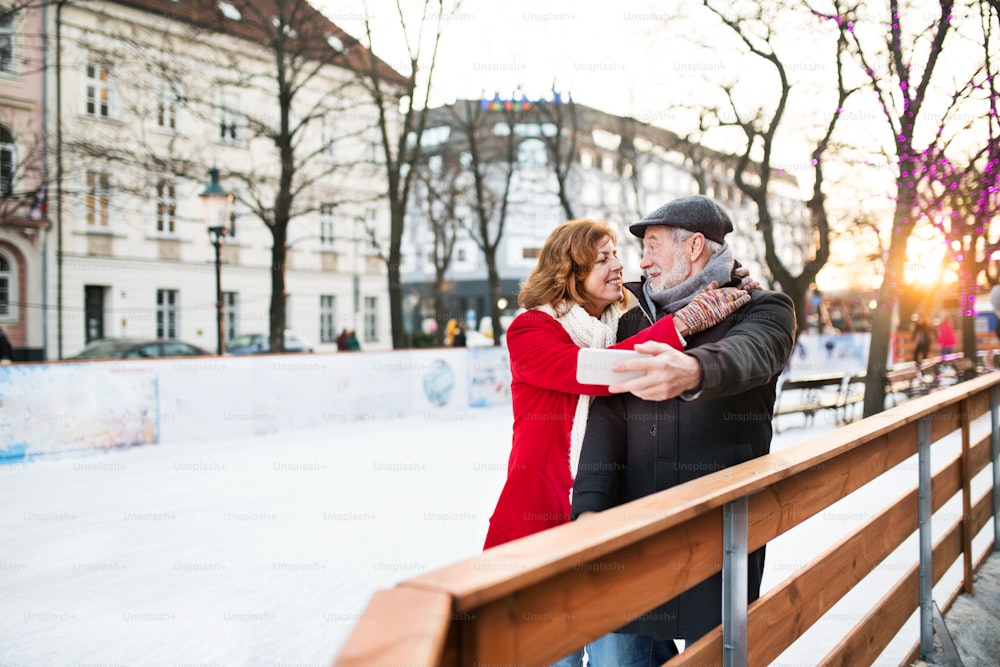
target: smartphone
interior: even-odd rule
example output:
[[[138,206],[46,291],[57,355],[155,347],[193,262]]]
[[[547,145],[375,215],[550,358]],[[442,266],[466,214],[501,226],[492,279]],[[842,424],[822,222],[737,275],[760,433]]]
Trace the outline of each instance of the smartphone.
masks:
[[[642,371],[613,372],[612,368],[620,362],[645,356],[641,353],[630,350],[591,348],[581,348],[578,353],[577,370],[576,378],[578,383],[585,384],[608,385],[633,379],[644,376],[646,372]]]

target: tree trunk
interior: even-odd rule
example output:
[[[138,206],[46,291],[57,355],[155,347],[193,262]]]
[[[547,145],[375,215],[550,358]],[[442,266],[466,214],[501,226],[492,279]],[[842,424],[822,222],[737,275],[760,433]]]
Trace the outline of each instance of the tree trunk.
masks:
[[[871,335],[866,374],[864,406],[863,416],[867,417],[878,413],[884,410],[885,400],[885,381],[886,363],[889,351],[889,342],[892,332],[893,310],[892,305],[880,300],[880,307],[873,313]]]
[[[489,245],[486,254],[485,252],[488,269],[489,310],[491,317],[493,336],[493,346],[501,346],[501,336],[502,332],[498,302],[501,293],[500,280],[496,265],[496,245]]]
[[[274,353],[284,352],[284,331],[286,327],[286,295],[285,275],[287,260],[287,225],[275,225],[272,230],[274,242],[272,246],[271,279],[270,320],[269,326],[270,351]]]
[[[891,236],[885,274],[879,292],[878,300],[879,306],[873,314],[871,335],[866,374],[864,408],[863,416],[867,417],[879,413],[885,409],[885,377],[890,341],[893,334],[893,316],[898,300],[898,286],[901,282],[906,249],[906,238],[909,233],[909,224],[905,219],[909,212],[908,201],[899,201],[894,218],[894,229],[900,230]]]
[[[387,267],[388,276],[387,281],[390,310],[390,324],[393,349],[405,349],[410,346],[404,326],[403,295],[400,266],[401,262],[401,243],[404,226],[405,211],[399,202],[390,202],[391,210],[390,235],[390,252]]]
[[[978,266],[976,261],[975,246],[965,250],[960,267],[960,296],[959,310],[961,317],[961,348],[964,357],[975,362],[977,358],[977,344],[975,328],[975,296],[977,289]]]
[[[796,325],[795,337],[798,338],[807,328],[806,301],[808,289],[808,282],[801,280],[790,280],[787,285],[783,285],[784,291],[793,301]]]
[[[961,342],[963,355],[967,358],[975,362],[977,358],[977,338],[975,328],[975,318],[974,314],[966,315],[964,310],[961,319]]]

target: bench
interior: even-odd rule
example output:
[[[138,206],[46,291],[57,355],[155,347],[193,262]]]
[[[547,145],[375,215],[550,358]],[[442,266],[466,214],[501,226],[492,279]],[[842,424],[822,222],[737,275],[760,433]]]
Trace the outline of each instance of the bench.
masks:
[[[961,354],[950,354],[938,358],[932,370],[937,386],[949,385],[971,379],[987,369],[985,364],[981,365],[978,359],[968,358]]]
[[[926,381],[924,371],[929,360],[925,360],[920,369],[912,362],[907,362],[885,372],[885,392],[887,396],[892,396],[893,406],[898,405],[897,394],[902,394],[908,398],[927,393],[930,387]]]
[[[813,425],[816,412],[823,410],[833,411],[838,424],[851,421],[853,414],[853,406],[863,400],[863,392],[864,374],[844,373],[808,376],[796,378],[783,377],[779,379],[774,413],[774,417],[799,413],[804,414],[806,427]],[[777,421],[774,421],[775,432],[779,431]]]

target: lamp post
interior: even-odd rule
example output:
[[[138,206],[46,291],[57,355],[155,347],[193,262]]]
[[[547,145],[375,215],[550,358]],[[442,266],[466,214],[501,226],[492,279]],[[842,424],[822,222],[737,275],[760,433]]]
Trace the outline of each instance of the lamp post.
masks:
[[[227,234],[232,200],[233,196],[220,185],[218,169],[214,167],[209,170],[210,181],[200,196],[203,206],[205,220],[210,239],[215,251],[216,303],[217,354],[221,356],[224,350],[223,302],[221,280],[221,249],[224,238]]]

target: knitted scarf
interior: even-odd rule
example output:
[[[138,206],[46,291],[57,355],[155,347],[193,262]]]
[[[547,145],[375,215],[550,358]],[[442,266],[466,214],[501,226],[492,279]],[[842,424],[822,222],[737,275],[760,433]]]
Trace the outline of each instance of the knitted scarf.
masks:
[[[599,319],[592,316],[581,305],[573,304],[566,312],[560,315],[549,305],[540,306],[534,309],[545,313],[557,320],[578,347],[607,348],[616,342],[618,323],[621,312],[616,304],[606,308]],[[574,416],[571,431],[569,462],[571,474],[575,479],[592,396],[580,395]]]
[[[724,285],[730,281],[734,263],[732,252],[728,244],[725,244],[711,256],[704,269],[677,285],[658,291],[653,291],[649,280],[644,281],[642,287],[644,296],[650,306],[650,312],[656,314],[657,319],[665,314],[670,314],[690,303],[694,296],[714,280],[720,285]]]

